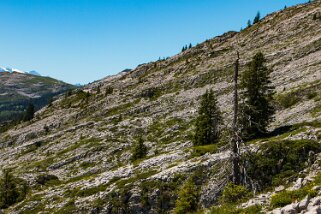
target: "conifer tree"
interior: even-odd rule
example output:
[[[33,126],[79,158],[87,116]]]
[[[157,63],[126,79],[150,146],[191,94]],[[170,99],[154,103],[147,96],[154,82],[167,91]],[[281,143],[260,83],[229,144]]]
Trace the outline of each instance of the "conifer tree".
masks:
[[[100,84],[97,88],[96,94],[100,94],[101,92],[100,86],[101,88]]]
[[[178,199],[176,200],[176,204],[175,208],[173,212],[175,214],[180,214],[193,213],[197,210],[197,206],[198,194],[197,189],[192,179],[189,179],[183,186],[181,190],[179,191],[178,195]]]
[[[7,208],[15,203],[20,201],[24,199],[27,193],[27,187],[26,182],[19,178],[15,178],[9,170],[3,170],[2,177],[1,175],[0,182],[0,209],[3,209]]]
[[[252,26],[251,21],[252,20],[248,20],[247,27],[251,27]]]
[[[142,138],[143,137],[139,137],[138,141],[135,144],[132,150],[132,158],[131,156],[132,161],[133,161],[143,158],[147,155],[147,148],[144,144],[144,142]]]
[[[242,102],[240,108],[241,112],[240,119],[241,130],[242,136],[244,140],[249,139],[263,135],[267,132],[266,128],[273,118],[272,117],[274,113],[274,109],[272,105],[273,95],[273,89],[274,89],[271,85],[269,74],[270,75],[271,71],[264,65],[265,61],[263,53],[257,53],[252,60],[248,65],[248,69],[244,71],[241,77],[241,81],[240,86],[242,91],[241,94]]]
[[[189,47],[190,50],[192,48],[192,44],[190,42]]]
[[[34,105],[31,103],[29,103],[26,110],[24,117],[24,121],[29,121],[33,119],[34,117],[34,110],[35,112],[34,108]]]
[[[254,19],[253,22],[253,24],[255,24],[259,22],[261,18],[260,16],[260,12],[257,12],[257,14]]]
[[[220,134],[221,114],[219,109],[217,105],[217,101],[213,91],[209,90],[202,96],[200,105],[198,113],[198,117],[196,121],[196,126],[194,138],[194,145],[201,145],[214,144],[219,142]]]

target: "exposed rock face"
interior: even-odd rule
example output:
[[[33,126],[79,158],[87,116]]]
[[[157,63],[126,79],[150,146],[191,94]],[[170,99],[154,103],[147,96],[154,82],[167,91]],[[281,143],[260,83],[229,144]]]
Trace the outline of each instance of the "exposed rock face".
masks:
[[[13,167],[15,173],[24,178],[33,186],[37,186],[35,179],[40,174],[50,174],[58,176],[61,184],[34,188],[29,198],[8,210],[13,213],[25,210],[42,210],[47,213],[68,207],[74,212],[95,213],[157,213],[161,210],[169,211],[174,207],[177,194],[173,194],[188,177],[197,176],[201,196],[199,200],[201,207],[209,207],[215,203],[219,194],[230,176],[229,154],[226,147],[218,151],[213,149],[197,155],[192,148],[191,136],[193,132],[193,121],[197,113],[199,97],[208,89],[212,88],[218,96],[218,100],[225,120],[225,126],[230,127],[232,100],[232,73],[237,49],[240,53],[241,70],[246,69],[246,64],[258,51],[262,51],[266,57],[267,66],[273,70],[272,81],[278,96],[289,94],[299,99],[290,106],[279,106],[271,130],[277,127],[321,119],[320,109],[321,69],[321,29],[319,20],[313,20],[313,15],[321,10],[321,6],[318,2],[289,8],[284,11],[271,14],[255,25],[240,32],[229,32],[165,60],[144,64],[131,71],[112,76],[86,86],[83,92],[74,92],[70,97],[63,97],[37,112],[35,119],[29,123],[23,123],[0,135],[0,167]],[[144,139],[149,151],[145,159],[134,163],[130,161],[132,144],[140,134]],[[309,127],[285,138],[291,139],[312,138],[320,142],[320,129]],[[269,196],[265,195],[250,202],[265,204]],[[290,214],[292,209],[289,205],[286,212]],[[307,205],[302,202],[301,207]]]

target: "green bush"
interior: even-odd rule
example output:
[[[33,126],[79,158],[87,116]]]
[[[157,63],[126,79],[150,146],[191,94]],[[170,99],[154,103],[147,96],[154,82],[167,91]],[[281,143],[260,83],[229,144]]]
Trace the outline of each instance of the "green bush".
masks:
[[[106,96],[112,94],[114,89],[110,86],[106,88],[105,93]]]
[[[192,156],[193,157],[198,157],[203,155],[207,153],[211,153],[212,154],[218,151],[218,145],[216,144],[209,144],[211,145],[195,146],[193,147]]]
[[[58,184],[59,182],[59,178],[57,176],[48,174],[44,174],[42,175],[38,175],[36,179],[36,182],[41,185],[43,185]]]
[[[303,140],[293,141],[285,140],[287,141],[275,142],[270,142],[262,145],[260,148],[258,153],[253,153],[245,157],[246,161],[248,165],[247,171],[248,175],[252,180],[256,181],[261,189],[268,187],[272,185],[279,185],[287,178],[299,172],[305,168],[306,161],[310,158],[309,154],[312,152],[317,153],[321,151],[320,145],[316,142],[307,140]]]
[[[276,100],[280,106],[281,105],[284,109],[285,107],[285,109],[290,107],[296,104],[300,101],[300,99],[297,95],[290,93],[286,93],[288,94],[281,94],[276,97]]]
[[[210,211],[211,214],[256,214],[261,213],[262,207],[258,205],[254,205],[247,208],[241,209],[236,208],[236,206],[232,204],[225,204],[221,206],[212,207]]]
[[[57,214],[65,214],[76,213],[77,208],[76,207],[75,202],[72,200],[67,203],[56,212],[54,213]]]
[[[320,173],[313,179],[315,179],[314,182],[316,185],[321,185],[321,173]]]
[[[210,211],[211,214],[238,214],[239,212],[235,205],[229,204],[224,204],[224,205],[212,207]]]
[[[220,199],[223,203],[236,203],[241,201],[250,196],[251,194],[247,188],[243,186],[239,185],[236,185],[232,183],[228,183],[225,187],[223,191],[223,193]]]
[[[131,159],[132,161],[136,161],[136,160],[144,158],[147,154],[147,148],[144,144],[142,137],[141,136],[135,144],[132,150],[132,155]]]
[[[14,204],[23,200],[26,196],[28,189],[27,183],[23,180],[24,179],[14,177],[10,171],[8,170],[4,170],[3,173],[2,177],[0,179],[0,209],[4,209],[9,207]]]
[[[315,197],[317,194],[317,192],[309,189],[308,187],[293,191],[283,191],[272,196],[271,200],[271,204],[270,204],[272,208],[282,207],[287,205],[295,201],[301,200],[308,195],[311,197]]]
[[[183,186],[181,190],[179,191],[178,195],[178,199],[176,200],[174,212],[172,213],[177,214],[183,214],[192,213],[197,210],[198,192],[196,187],[192,179],[189,179]]]

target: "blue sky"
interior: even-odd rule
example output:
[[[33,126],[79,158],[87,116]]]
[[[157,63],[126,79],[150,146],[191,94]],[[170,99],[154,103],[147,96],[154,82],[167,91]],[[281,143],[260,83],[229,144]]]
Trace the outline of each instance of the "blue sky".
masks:
[[[94,81],[127,68],[135,68],[138,64],[156,60],[160,57],[172,56],[180,51],[183,45],[191,43],[196,44],[230,30],[238,30],[246,25],[248,19],[253,19],[258,10],[263,16],[267,14],[291,5],[306,2],[302,0],[0,0],[0,24],[1,28],[0,45],[0,66],[12,67],[27,71],[35,70],[44,75],[53,77],[71,83],[86,83]]]

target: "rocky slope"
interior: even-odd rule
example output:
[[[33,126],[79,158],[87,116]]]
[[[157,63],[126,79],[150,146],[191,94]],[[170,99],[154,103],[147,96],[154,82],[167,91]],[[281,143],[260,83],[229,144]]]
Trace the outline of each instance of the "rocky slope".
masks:
[[[0,74],[0,124],[14,118],[20,113],[24,111],[27,105],[30,101],[34,103],[37,109],[38,109],[49,103],[48,102],[49,98],[61,93],[67,90],[75,88],[74,86],[68,84],[49,77],[43,77],[26,73],[13,71],[14,72],[10,72],[2,71]]]
[[[76,90],[68,97],[61,97],[50,106],[40,110],[31,122],[21,124],[0,135],[0,167],[6,168],[10,167],[16,175],[27,180],[31,188],[26,199],[4,211],[10,213],[154,213],[170,212],[175,205],[178,190],[187,178],[197,176],[199,193],[199,208],[207,208],[214,205],[230,174],[229,159],[230,155],[225,146],[218,148],[214,146],[194,148],[191,142],[193,131],[193,122],[197,114],[199,96],[211,87],[218,96],[218,100],[225,120],[225,126],[229,128],[231,118],[233,65],[237,49],[240,53],[241,70],[245,70],[245,66],[259,50],[265,54],[268,67],[273,70],[272,81],[276,89],[276,97],[278,109],[270,129],[293,125],[300,128],[291,129],[279,136],[253,142],[255,147],[270,140],[292,140],[305,139],[320,144],[321,94],[321,20],[312,18],[321,12],[321,3],[314,2],[293,7],[269,15],[255,25],[240,32],[229,32],[165,60],[144,64],[131,71],[108,77],[85,87],[84,91]],[[148,154],[145,160],[130,162],[132,144],[142,135],[148,148]],[[39,175],[56,175],[60,179],[47,185],[36,183]],[[222,139],[222,144],[228,142],[228,137]]]

